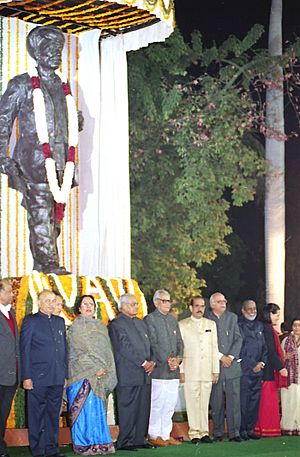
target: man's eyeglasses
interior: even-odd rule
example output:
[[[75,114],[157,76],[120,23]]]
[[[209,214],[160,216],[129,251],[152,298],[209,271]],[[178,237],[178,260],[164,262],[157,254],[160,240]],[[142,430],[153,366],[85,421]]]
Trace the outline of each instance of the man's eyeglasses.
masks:
[[[163,304],[170,303],[171,303],[171,300],[169,299],[164,299],[158,298],[158,300],[160,300]]]

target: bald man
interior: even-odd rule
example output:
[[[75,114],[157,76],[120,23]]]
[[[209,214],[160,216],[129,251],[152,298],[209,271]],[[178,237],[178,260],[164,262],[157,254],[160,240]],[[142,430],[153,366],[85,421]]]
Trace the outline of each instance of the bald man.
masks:
[[[242,343],[242,339],[238,324],[237,316],[226,309],[227,301],[224,295],[220,291],[211,295],[210,300],[211,311],[207,316],[216,323],[217,328],[220,369],[219,381],[212,386],[211,403],[213,423],[213,432],[215,440],[219,441],[223,441],[224,425],[224,392],[226,403],[226,418],[229,441],[241,442],[240,431],[241,420],[240,403],[240,381],[241,373],[240,354]]]

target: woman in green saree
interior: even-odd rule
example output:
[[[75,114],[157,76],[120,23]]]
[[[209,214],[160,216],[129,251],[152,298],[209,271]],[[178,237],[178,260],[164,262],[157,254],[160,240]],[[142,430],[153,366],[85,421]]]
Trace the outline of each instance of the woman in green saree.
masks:
[[[69,361],[69,377],[67,389],[68,407],[74,453],[82,455],[111,454],[115,452],[107,423],[105,403],[108,396],[113,390],[117,382],[114,360],[109,337],[105,325],[99,320],[94,318],[96,305],[93,295],[82,295],[76,305],[75,310],[78,315],[69,330],[68,335]]]

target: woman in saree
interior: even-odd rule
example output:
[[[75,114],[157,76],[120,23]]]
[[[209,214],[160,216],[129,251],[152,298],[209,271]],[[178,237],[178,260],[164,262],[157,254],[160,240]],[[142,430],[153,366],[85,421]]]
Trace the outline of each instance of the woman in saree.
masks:
[[[285,355],[285,365],[288,371],[289,387],[281,390],[281,402],[282,410],[281,425],[282,435],[295,435],[300,436],[300,355],[300,316],[292,320],[292,332],[282,341],[282,345]]]
[[[105,325],[99,320],[94,318],[96,304],[92,295],[82,295],[74,308],[78,316],[74,321],[68,332],[69,364],[69,377],[67,389],[68,407],[74,453],[82,455],[111,454],[115,452],[106,418],[106,399],[116,386],[117,382],[114,360],[109,337]]]
[[[268,357],[263,372],[263,379],[259,409],[258,420],[254,430],[255,435],[265,437],[276,437],[281,435],[279,406],[278,389],[282,387],[287,387],[287,371],[284,365],[284,357],[282,349],[280,345],[279,337],[275,327],[279,321],[280,315],[280,309],[278,305],[270,302],[263,307],[262,320],[264,327],[263,331],[268,352]]]

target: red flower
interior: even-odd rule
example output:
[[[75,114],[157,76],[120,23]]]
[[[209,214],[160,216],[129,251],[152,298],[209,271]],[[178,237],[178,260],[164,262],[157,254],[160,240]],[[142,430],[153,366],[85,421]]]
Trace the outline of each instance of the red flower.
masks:
[[[37,76],[32,76],[31,79],[31,84],[33,89],[41,88],[40,87],[40,78]]]
[[[51,158],[51,151],[49,143],[43,143],[42,146],[42,151],[44,155],[44,159]]]
[[[63,91],[65,96],[70,95],[71,95],[71,91],[68,83],[62,83],[62,85]]]
[[[74,146],[70,146],[68,149],[67,161],[75,162],[75,148]]]
[[[65,204],[61,203],[56,203],[55,206],[55,214],[56,220],[57,222],[61,222],[63,220],[64,216]]]

